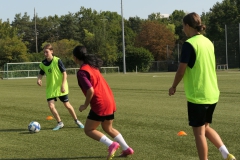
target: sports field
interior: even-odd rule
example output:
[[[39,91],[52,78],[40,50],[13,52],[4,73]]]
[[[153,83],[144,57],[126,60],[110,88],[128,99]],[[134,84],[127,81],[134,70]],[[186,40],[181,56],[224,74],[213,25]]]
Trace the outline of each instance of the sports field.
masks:
[[[180,84],[174,96],[168,96],[168,90],[172,83],[174,77],[174,73],[131,73],[121,74],[103,74],[113,91],[117,105],[117,111],[115,115],[114,127],[120,131],[129,145],[134,149],[135,154],[127,159],[140,160],[198,160],[197,152],[192,131],[188,125],[186,104],[186,100],[183,88],[183,83]],[[0,80],[0,160],[72,160],[76,159],[83,160],[102,160],[106,159],[107,153],[107,147],[101,143],[93,140],[85,135],[83,129],[77,128],[68,112],[59,100],[55,103],[62,119],[65,125],[64,128],[58,131],[51,131],[56,124],[55,120],[46,120],[47,116],[51,115],[46,102],[45,93],[45,78],[43,78],[43,87],[37,86],[35,79]],[[231,153],[238,159],[240,158],[240,71],[217,71],[219,86],[221,92],[220,99],[215,111],[212,127],[218,132]],[[79,113],[78,108],[84,101],[83,95],[77,84],[76,76],[69,74],[68,79],[70,91],[69,96],[70,102],[74,107],[79,119],[84,123],[88,113],[89,108],[83,112]],[[222,160],[220,152],[209,142],[209,160]],[[30,134],[27,128],[29,123],[34,120],[41,124],[42,130],[38,133]],[[177,136],[177,133],[182,130],[186,132],[188,136]],[[116,152],[116,156],[120,154],[121,148]],[[126,159],[116,157],[113,159]]]

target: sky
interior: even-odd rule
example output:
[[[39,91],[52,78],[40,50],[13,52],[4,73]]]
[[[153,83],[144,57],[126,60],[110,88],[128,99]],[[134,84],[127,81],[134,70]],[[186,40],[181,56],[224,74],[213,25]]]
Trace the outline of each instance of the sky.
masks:
[[[60,16],[65,15],[69,13],[75,13],[79,11],[82,6],[85,8],[90,8],[98,12],[103,11],[107,11],[116,12],[121,16],[121,5],[123,9],[123,17],[126,19],[137,16],[143,19],[147,19],[150,14],[159,12],[162,14],[171,14],[175,10],[182,10],[189,13],[194,11],[200,15],[204,12],[209,12],[212,7],[218,2],[221,4],[222,0],[169,0],[0,0],[0,19],[2,19],[2,22],[7,21],[8,18],[11,23],[14,19],[15,15],[21,13],[22,17],[26,11],[31,20],[34,16],[34,8],[37,15],[40,18],[57,15]]]

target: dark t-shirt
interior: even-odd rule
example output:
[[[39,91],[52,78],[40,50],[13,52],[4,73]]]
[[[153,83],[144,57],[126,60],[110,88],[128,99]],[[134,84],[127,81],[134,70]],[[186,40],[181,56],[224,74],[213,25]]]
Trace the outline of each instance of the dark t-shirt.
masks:
[[[182,47],[181,56],[180,62],[183,63],[187,63],[190,68],[194,68],[193,67],[195,63],[196,58],[196,54],[193,47],[190,43],[186,42],[185,41]]]
[[[61,72],[65,72],[66,70],[65,66],[64,65],[61,60],[60,58],[58,61],[58,66]],[[48,62],[50,61],[47,61],[47,59],[45,59],[41,62],[46,66],[49,66],[52,62],[53,61]],[[44,75],[45,73],[41,68],[39,74]]]
[[[79,86],[81,87],[84,92],[86,92],[90,87],[91,89],[92,85],[90,81],[90,75],[87,71],[81,70],[80,69],[77,73],[77,77]]]

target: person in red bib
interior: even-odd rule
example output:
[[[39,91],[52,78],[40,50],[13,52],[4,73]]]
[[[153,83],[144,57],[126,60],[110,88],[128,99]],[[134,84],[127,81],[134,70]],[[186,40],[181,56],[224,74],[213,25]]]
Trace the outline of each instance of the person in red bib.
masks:
[[[113,128],[114,113],[116,110],[116,105],[112,91],[108,84],[101,74],[99,70],[102,65],[102,60],[98,58],[93,54],[88,54],[86,47],[82,46],[76,46],[73,51],[74,62],[80,66],[77,76],[78,84],[86,98],[84,104],[79,107],[79,111],[82,112],[90,105],[91,108],[86,121],[84,130],[86,135],[95,140],[99,141],[104,144],[108,146],[108,150],[109,154],[108,153],[107,159],[112,159],[117,149],[121,146],[123,150],[120,156],[125,157],[134,153],[133,149],[128,146],[123,137],[117,130]],[[111,137],[116,141],[113,141],[105,135],[96,129],[101,124],[103,130]]]

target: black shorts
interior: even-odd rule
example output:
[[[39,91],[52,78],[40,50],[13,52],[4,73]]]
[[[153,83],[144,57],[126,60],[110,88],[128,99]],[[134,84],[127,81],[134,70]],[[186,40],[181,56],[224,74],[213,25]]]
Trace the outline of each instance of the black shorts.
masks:
[[[95,121],[100,121],[104,122],[104,120],[113,120],[114,118],[114,113],[110,115],[104,116],[100,116],[96,114],[96,113],[91,110],[90,111],[87,118]]]
[[[61,102],[63,102],[64,103],[69,101],[68,96],[69,95],[62,95],[64,96],[56,97],[55,97],[47,99],[47,101],[51,101],[52,100],[57,101],[57,98],[59,98]]]
[[[188,114],[189,126],[195,127],[199,127],[204,125],[206,123],[212,123],[212,116],[215,109],[217,103],[213,104],[196,104],[189,102],[187,103],[188,107]]]

